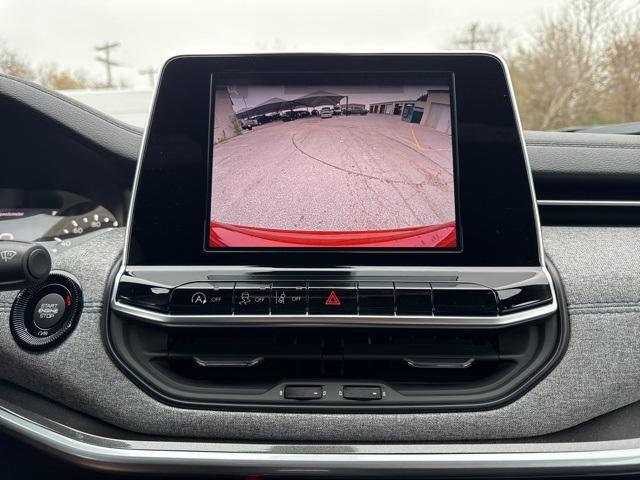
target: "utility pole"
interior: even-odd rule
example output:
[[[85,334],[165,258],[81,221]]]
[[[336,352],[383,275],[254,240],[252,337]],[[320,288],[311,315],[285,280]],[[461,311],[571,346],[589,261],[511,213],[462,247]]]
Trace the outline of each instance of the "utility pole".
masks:
[[[480,24],[474,21],[468,28],[468,39],[465,40],[461,39],[456,43],[462,47],[466,47],[470,50],[476,50],[478,46],[485,43],[490,40],[486,37],[480,37],[479,34]]]
[[[107,73],[107,88],[113,88],[112,73],[112,67],[117,66],[119,64],[111,59],[111,50],[116,48],[120,46],[120,42],[115,42],[111,43],[105,42],[105,44],[94,47],[94,50],[98,52],[104,52],[104,57],[96,56],[95,59],[100,62],[105,64]]]
[[[148,76],[149,83],[152,88],[155,84],[155,74],[158,72],[153,67],[149,67],[141,70],[138,72],[142,75],[144,75]]]

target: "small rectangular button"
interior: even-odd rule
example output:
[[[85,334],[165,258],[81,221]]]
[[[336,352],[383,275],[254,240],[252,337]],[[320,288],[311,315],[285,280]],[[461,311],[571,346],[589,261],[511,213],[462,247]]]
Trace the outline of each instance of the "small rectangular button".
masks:
[[[212,314],[231,315],[234,282],[197,282],[188,284],[175,288],[171,294],[170,307],[171,314],[190,314],[201,315]]]
[[[382,391],[380,387],[360,386],[343,386],[343,398],[353,400],[378,400],[382,398]]]
[[[313,283],[309,284],[308,296],[309,300],[309,314],[316,315],[332,315],[357,314],[357,291],[355,282],[339,282],[330,284],[318,283]]]
[[[508,288],[496,291],[499,304],[499,309],[501,313],[509,313],[550,303],[553,301],[551,287],[547,284],[534,284]]]
[[[123,277],[119,284],[117,294],[117,299],[138,307],[146,308],[159,311],[168,311],[171,290],[168,288],[147,284],[140,284],[127,281],[126,277]]]
[[[358,297],[359,311],[360,315],[394,315],[394,290],[392,282],[358,282]]]
[[[432,283],[433,293],[434,311],[436,315],[469,315],[486,316],[497,315],[497,302],[495,292],[488,288],[472,284],[466,284],[462,283],[454,284],[440,284]]]
[[[271,300],[271,313],[275,315],[287,315],[298,314],[302,315],[306,314],[307,302],[307,287],[306,283],[287,282],[279,282],[273,284],[271,290],[272,299]]]
[[[310,400],[319,399],[323,397],[323,390],[322,386],[305,386],[303,385],[299,386],[286,386],[284,390],[284,398],[288,399],[301,400]]]
[[[270,294],[270,284],[237,282],[235,287],[234,296],[234,312],[236,315],[259,314],[269,314]]]
[[[398,315],[410,315],[431,316],[433,308],[431,294],[431,288],[429,283],[411,282],[395,282],[396,309]]]

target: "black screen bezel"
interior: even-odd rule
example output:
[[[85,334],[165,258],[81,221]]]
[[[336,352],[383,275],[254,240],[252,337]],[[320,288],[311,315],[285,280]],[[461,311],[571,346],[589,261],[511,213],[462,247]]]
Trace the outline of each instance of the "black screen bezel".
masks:
[[[126,260],[129,265],[238,265],[275,267],[385,266],[537,266],[541,264],[537,222],[527,162],[505,69],[500,59],[487,54],[377,55],[288,54],[283,55],[184,56],[171,59],[163,68],[141,156],[128,234]],[[451,97],[454,103],[458,158],[457,195],[457,219],[464,241],[463,250],[423,249],[360,249],[330,250],[324,249],[204,250],[202,232],[209,228],[209,182],[207,178],[210,160],[211,74],[244,74],[253,72],[326,71],[328,72],[391,72],[406,71],[451,72],[456,83]]]
[[[211,75],[210,98],[209,138],[207,186],[207,204],[208,220],[204,238],[203,249],[208,252],[232,251],[257,253],[271,251],[289,252],[293,253],[314,251],[364,253],[368,252],[391,253],[399,251],[412,252],[430,251],[451,252],[462,252],[463,238],[459,207],[458,162],[456,138],[455,87],[455,80],[452,72],[398,71],[393,72],[359,71],[356,76],[353,72],[338,71],[329,73],[321,71],[254,72]],[[209,240],[210,216],[212,199],[213,165],[215,146],[211,135],[215,118],[215,90],[217,86],[245,84],[254,85],[283,85],[287,86],[310,85],[314,83],[321,85],[329,84],[333,85],[348,84],[352,86],[367,85],[429,85],[439,83],[449,89],[451,110],[452,154],[454,185],[454,203],[456,238],[456,245],[452,247],[349,247],[342,248],[320,247],[263,247],[259,248],[243,247],[211,247]]]

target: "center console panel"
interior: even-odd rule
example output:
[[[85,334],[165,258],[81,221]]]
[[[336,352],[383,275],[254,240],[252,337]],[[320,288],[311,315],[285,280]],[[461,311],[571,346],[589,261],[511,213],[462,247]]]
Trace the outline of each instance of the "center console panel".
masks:
[[[222,272],[211,269],[164,272],[133,268],[120,278],[115,296],[118,303],[109,320],[108,339],[116,359],[142,385],[164,401],[184,406],[319,410],[326,409],[433,410],[459,408],[486,408],[504,403],[540,378],[560,355],[567,324],[557,312],[556,296],[545,273],[538,268],[455,271],[416,269],[412,272],[391,270],[348,270],[328,272],[254,271],[247,267]]]
[[[110,306],[104,322],[105,340],[115,361],[139,386],[162,401],[186,407],[270,410],[393,411],[470,410],[497,407],[522,395],[551,369],[566,347],[568,329],[561,284],[545,262],[530,175],[506,69],[499,59],[485,54],[456,55],[275,55],[178,57],[169,61],[163,69],[139,165],[123,264],[114,275]]]

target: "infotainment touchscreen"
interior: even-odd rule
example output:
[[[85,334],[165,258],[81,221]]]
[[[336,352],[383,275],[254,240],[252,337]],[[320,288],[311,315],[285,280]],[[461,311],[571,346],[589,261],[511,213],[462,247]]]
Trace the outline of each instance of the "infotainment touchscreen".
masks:
[[[141,153],[128,228],[126,261],[136,266],[254,266],[258,268],[427,267],[486,267],[541,266],[542,252],[534,193],[522,135],[505,64],[498,58],[486,53],[448,54],[291,54],[178,56],[168,61],[162,69]]]
[[[211,173],[208,248],[368,248],[459,249],[458,221],[456,213],[456,177],[451,82],[429,82],[422,84],[394,85],[316,85],[226,84],[213,86],[212,158]]]

